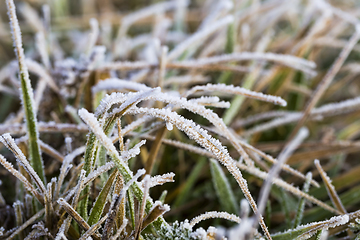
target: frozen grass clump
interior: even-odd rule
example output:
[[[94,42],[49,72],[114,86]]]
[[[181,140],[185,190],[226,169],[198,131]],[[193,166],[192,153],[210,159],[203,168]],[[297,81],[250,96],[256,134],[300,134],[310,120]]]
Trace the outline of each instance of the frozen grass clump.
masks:
[[[0,4],[0,20],[0,99],[3,104],[0,110],[0,239],[110,239],[187,240],[208,239],[358,239],[360,235],[359,163],[360,111],[358,72],[360,27],[356,13],[360,8],[356,1],[292,1],[280,0],[252,1],[193,1],[171,0],[143,6],[136,1],[20,1],[7,0]]]

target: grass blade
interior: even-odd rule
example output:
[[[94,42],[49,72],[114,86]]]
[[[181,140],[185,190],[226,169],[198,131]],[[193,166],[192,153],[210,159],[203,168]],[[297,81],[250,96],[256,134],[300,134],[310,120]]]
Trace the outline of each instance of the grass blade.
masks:
[[[348,223],[349,219],[349,215],[341,215],[339,216],[335,216],[328,220],[309,224],[300,226],[295,229],[292,229],[283,233],[273,235],[272,238],[274,240],[281,240],[296,239],[298,240],[307,239],[314,235],[320,230],[326,230],[329,228],[334,228],[334,227],[343,225]]]
[[[21,33],[18,21],[16,14],[16,9],[13,0],[7,0],[6,3],[10,20],[10,25],[15,48],[15,53],[17,57],[19,67],[21,88],[21,93],[22,102],[25,113],[25,118],[27,130],[29,145],[30,162],[35,171],[41,179],[44,184],[46,182],[45,177],[43,163],[41,156],[40,149],[38,142],[38,132],[36,116],[34,102],[34,97],[33,92],[30,81],[27,67],[25,63],[25,58],[24,51],[22,45],[22,40]]]
[[[299,203],[295,219],[293,227],[298,227],[300,224],[302,220],[304,210],[305,206],[305,198],[301,197],[299,201]],[[304,183],[303,190],[304,193],[308,193],[310,185],[310,183],[312,178],[312,174],[310,171],[306,176],[306,182]]]
[[[210,166],[213,183],[219,200],[221,205],[222,209],[229,213],[237,213],[240,211],[239,210],[236,203],[235,196],[225,175],[219,163],[214,159],[210,159]]]
[[[107,201],[107,198],[110,192],[110,190],[115,180],[118,173],[117,169],[115,169],[102,189],[90,213],[88,220],[88,224],[91,226],[95,224],[99,220],[101,216],[105,205]]]
[[[322,168],[318,159],[315,160],[315,165],[319,172],[321,177],[322,178],[324,182],[329,195],[333,204],[342,214],[346,214],[347,212],[340,199],[335,189],[335,188],[331,182],[330,178],[328,177],[326,173]]]

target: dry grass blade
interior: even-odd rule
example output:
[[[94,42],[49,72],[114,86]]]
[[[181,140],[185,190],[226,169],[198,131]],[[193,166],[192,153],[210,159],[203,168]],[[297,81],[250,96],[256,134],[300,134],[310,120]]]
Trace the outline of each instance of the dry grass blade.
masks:
[[[17,201],[13,203],[13,207],[15,211],[16,224],[18,228],[19,227],[23,224],[22,212],[21,208],[22,206],[20,205],[22,205],[20,201]],[[19,234],[19,238],[22,239],[24,238],[24,236],[23,232],[20,232]]]
[[[142,227],[145,211],[146,198],[147,198],[149,194],[150,184],[150,175],[145,175],[144,180],[143,178],[144,190],[144,194],[139,210],[140,211],[136,214],[137,218],[135,223],[134,238],[134,239],[138,240],[140,236],[142,229]]]
[[[87,231],[91,228],[90,227],[82,217],[77,213],[73,207],[62,198],[61,198],[57,201],[60,206],[65,209],[65,210],[79,225],[83,230]],[[98,240],[100,240],[101,239],[99,235],[95,234],[94,234],[91,236]]]
[[[241,66],[236,66],[221,64],[202,65],[198,64],[192,64],[186,61],[183,61],[179,62],[175,62],[167,63],[166,67],[170,69],[174,69],[195,70],[201,70],[206,72],[221,71],[230,71],[236,73],[244,73],[251,72],[252,68]],[[264,71],[260,73],[263,75],[267,73]],[[164,83],[168,84],[169,79]],[[194,84],[194,81],[190,82]]]
[[[193,145],[173,140],[167,139],[163,139],[162,142],[167,145],[174,146],[174,147],[198,154],[198,155],[205,156],[209,158],[214,158],[215,156],[214,154],[208,151],[203,148],[197,147]],[[240,141],[241,146],[242,145],[246,148],[258,154],[262,157],[270,162],[270,163],[275,164],[277,163],[277,160],[258,149],[257,149],[250,145],[242,141]],[[285,164],[283,166],[282,164],[282,169],[287,172],[302,179],[306,179],[306,176],[305,176],[300,172],[292,168],[289,165]],[[151,136],[146,135],[142,135],[141,137],[149,140],[154,140],[155,138]],[[311,180],[311,184],[317,187],[320,187],[319,183],[314,180]]]
[[[52,157],[58,161],[62,163],[64,158],[62,154],[55,149],[49,145],[45,143],[40,140],[39,139],[39,144],[42,151]]]
[[[125,203],[125,199],[122,199],[119,205],[119,207],[116,214],[116,228],[120,228],[126,219],[125,213],[126,215]],[[116,195],[120,195],[121,191],[123,188],[125,183],[123,177],[120,175],[122,174],[118,174],[115,184],[113,194]]]
[[[72,206],[75,210],[76,208],[79,200],[80,194],[83,189],[85,185],[85,171],[83,170],[82,169],[79,175],[79,180],[77,185],[75,189],[74,188],[75,192],[73,199],[72,200]]]
[[[83,170],[81,170],[79,176],[80,174],[78,183],[75,188],[71,191],[71,195],[74,195],[72,200],[72,204],[70,206],[67,202],[67,199],[60,198],[57,202],[59,205],[64,206],[61,204],[63,204],[67,205],[63,208],[71,215],[71,217],[78,219],[74,219],[76,222],[80,221],[79,225],[82,224],[82,227],[87,226],[82,223],[83,219],[74,209],[76,209],[78,204],[78,199],[79,201],[80,194],[84,186],[85,171]],[[70,226],[71,222],[71,220],[69,216],[65,221],[65,231],[63,232],[67,232]],[[70,211],[74,210],[75,213],[70,214],[71,213],[67,211],[69,210]],[[67,210],[67,206],[68,205],[72,208]],[[69,195],[66,197],[69,197],[70,193]],[[76,216],[74,215],[76,212]],[[78,217],[79,216],[80,218],[76,218]]]
[[[60,162],[63,162],[64,156],[63,158],[62,154],[55,149],[49,145],[40,140],[38,140],[40,148],[43,152],[52,157]],[[17,143],[25,143],[28,141],[27,137],[23,137],[19,139],[17,139]]]
[[[347,212],[340,199],[335,189],[335,187],[331,184],[331,180],[330,179],[325,172],[321,166],[319,160],[315,159],[314,163],[319,172],[321,177],[325,184],[327,190],[332,202],[337,209],[342,213],[340,214],[346,214]]]
[[[250,116],[244,119],[241,119],[233,123],[233,126],[235,129],[243,127],[249,125],[254,124],[254,123],[259,121],[271,119],[277,117],[283,117],[287,115],[292,113],[293,112],[281,111],[268,111],[268,112],[256,114],[257,115]]]
[[[167,205],[163,205],[161,202],[157,201],[154,204],[153,208],[151,209],[144,219],[142,223],[142,230],[146,228],[147,226],[153,222],[159,217],[170,210],[170,207]]]
[[[124,151],[124,147],[123,136],[121,132],[121,122],[120,117],[117,121],[118,132],[118,136],[119,146],[120,151]]]
[[[125,90],[130,91],[136,91],[134,92],[141,91],[147,91],[151,89],[144,84],[137,83],[132,81],[130,81],[114,78],[110,78],[99,82],[99,83],[92,87],[92,92],[95,93],[105,90],[114,90],[121,91]]]
[[[159,129],[154,142],[150,151],[148,159],[146,160],[146,164],[145,168],[147,173],[151,175],[152,170],[155,163],[155,159],[156,159],[163,139],[166,133],[166,128],[165,126]]]
[[[142,170],[138,170],[136,174],[131,178],[121,190],[119,195],[114,195],[113,198],[108,215],[109,216],[106,221],[105,224],[102,239],[108,239],[114,224],[115,224],[116,219],[117,221],[116,216],[118,212],[117,210],[122,203],[122,199],[125,198],[127,192],[130,186],[131,186],[133,190],[138,191],[134,193],[139,195],[142,194],[142,190],[135,189],[134,185],[138,187],[136,181],[136,180],[146,172],[144,169],[140,169]],[[139,199],[144,199],[144,210],[146,208],[151,204],[152,207],[152,203],[149,204],[149,202],[148,198],[138,196],[134,195]]]
[[[39,75],[40,78],[44,80],[55,93],[59,95],[60,94],[60,90],[56,84],[53,79],[40,64],[30,59],[26,59],[26,61],[25,62],[30,71],[38,75]]]

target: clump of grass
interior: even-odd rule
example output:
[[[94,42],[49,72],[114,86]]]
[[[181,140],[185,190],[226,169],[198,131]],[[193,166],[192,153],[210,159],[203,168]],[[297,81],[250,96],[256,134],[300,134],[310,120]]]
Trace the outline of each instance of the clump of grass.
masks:
[[[315,239],[359,238],[359,166],[355,160],[359,149],[359,111],[358,60],[359,22],[351,10],[360,7],[352,2],[332,3],[324,1],[192,1],[166,1],[144,6],[127,2],[121,7],[134,10],[125,14],[117,12],[118,1],[90,1],[86,2],[58,1],[50,6],[42,2],[20,2],[15,6],[13,0],[5,0],[8,17],[2,16],[0,23],[0,43],[0,96],[5,105],[1,108],[0,140],[2,144],[0,194],[0,239],[189,239]],[[8,51],[11,47],[11,34],[16,60]],[[18,22],[16,7],[21,9]]]

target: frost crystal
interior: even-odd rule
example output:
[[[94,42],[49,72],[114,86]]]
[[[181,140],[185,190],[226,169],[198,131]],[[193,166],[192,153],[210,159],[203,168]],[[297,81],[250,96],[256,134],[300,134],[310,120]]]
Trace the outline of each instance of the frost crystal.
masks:
[[[144,238],[147,240],[175,240],[173,239],[180,240],[199,240],[203,239],[199,237],[200,234],[195,234],[192,232],[187,219],[183,222],[180,222],[176,221],[171,225],[167,226],[163,225],[161,227],[161,231],[157,232],[158,236],[157,237],[151,234],[145,234]]]
[[[172,124],[168,122],[166,122],[166,127],[168,131],[174,130],[173,129],[173,124]]]

